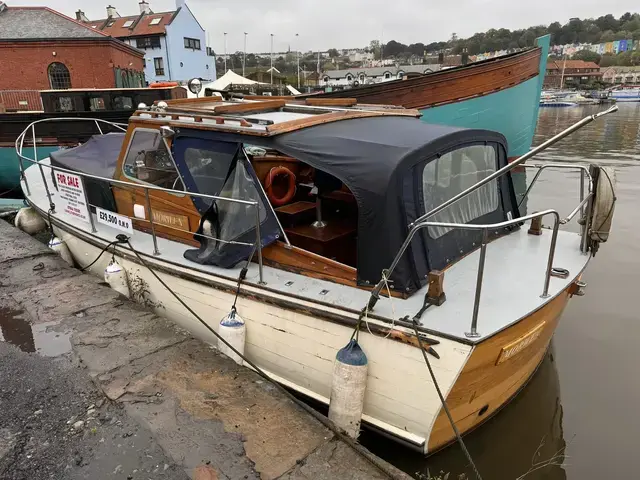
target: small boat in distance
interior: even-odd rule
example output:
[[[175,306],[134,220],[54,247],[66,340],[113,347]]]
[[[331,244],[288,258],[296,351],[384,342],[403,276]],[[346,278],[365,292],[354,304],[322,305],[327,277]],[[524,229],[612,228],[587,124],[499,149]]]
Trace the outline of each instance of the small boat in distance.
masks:
[[[614,99],[619,102],[640,102],[640,87],[626,87],[617,89],[611,91],[610,98]]]
[[[426,454],[447,446],[456,438],[434,385],[439,385],[458,430],[464,434],[486,421],[521,390],[541,363],[564,308],[572,296],[584,294],[583,272],[610,230],[615,203],[613,171],[596,166],[550,164],[528,168],[573,170],[579,174],[577,206],[564,218],[554,208],[522,216],[510,172],[526,160],[581,127],[616,108],[588,117],[509,165],[506,138],[498,132],[429,124],[420,120],[418,110],[356,104],[354,99],[234,100],[200,99],[165,101],[133,113],[126,131],[99,135],[77,148],[52,153],[51,158],[38,161],[26,157],[23,147],[41,124],[29,125],[15,143],[24,170],[21,185],[32,214],[43,216],[79,266],[110,282],[119,291],[139,300],[227,353],[229,346],[218,339],[232,327],[238,352],[275,381],[323,404],[333,402],[336,356],[352,339],[366,355],[367,370],[356,387],[364,399],[346,428],[357,436],[360,422]],[[579,215],[577,228],[560,229]],[[553,228],[542,228],[541,218],[551,219]],[[236,311],[244,320],[225,323]]]

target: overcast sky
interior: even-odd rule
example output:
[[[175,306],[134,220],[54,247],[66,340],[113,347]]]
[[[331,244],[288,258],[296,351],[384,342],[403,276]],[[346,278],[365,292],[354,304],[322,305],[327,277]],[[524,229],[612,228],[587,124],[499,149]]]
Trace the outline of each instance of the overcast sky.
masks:
[[[633,11],[634,2],[627,0],[538,0],[534,2],[524,2],[517,0],[464,0],[432,2],[423,0],[186,0],[189,6],[209,36],[211,45],[217,53],[223,53],[224,47],[223,32],[227,32],[227,49],[229,53],[243,49],[243,32],[248,32],[247,51],[269,52],[269,34],[274,33],[274,51],[286,51],[290,44],[293,51],[297,48],[303,51],[333,48],[347,48],[364,47],[373,39],[394,40],[407,44],[421,42],[426,43],[449,39],[453,31],[463,38],[490,28],[518,29],[538,24],[548,24],[554,21],[565,23],[572,17],[589,18],[611,13],[617,17],[628,11]],[[124,16],[139,13],[138,0],[4,0],[9,6],[46,5],[72,17],[79,8],[91,19],[105,18],[108,1]],[[175,0],[147,0],[154,12],[175,10]],[[299,33],[299,46],[296,47],[295,33]]]

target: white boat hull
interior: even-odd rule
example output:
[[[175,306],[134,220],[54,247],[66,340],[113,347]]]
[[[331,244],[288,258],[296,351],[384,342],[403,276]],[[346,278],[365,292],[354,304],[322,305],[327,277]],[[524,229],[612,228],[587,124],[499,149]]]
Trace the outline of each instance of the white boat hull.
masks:
[[[337,351],[346,345],[353,331],[352,327],[241,296],[237,304],[238,311],[247,324],[245,354],[249,359],[279,382],[325,404],[329,403],[333,366]],[[360,343],[369,360],[369,370],[365,397],[363,422],[382,430],[425,452],[432,427],[441,409],[441,405],[419,348],[398,341],[365,332],[360,333]],[[199,338],[213,345],[217,344],[216,338],[175,299],[155,278],[147,269],[129,257],[116,254],[117,260],[127,272],[133,298],[152,308],[160,315],[170,319]],[[229,311],[234,299],[234,294],[205,284],[157,271],[163,280],[212,328],[217,331],[220,321]],[[468,359],[473,347],[443,338],[436,337],[441,343],[435,347],[441,358],[432,362],[439,385],[445,395],[449,392]],[[101,248],[55,226],[55,233],[66,241],[73,256],[80,265],[88,265],[100,254]],[[89,271],[101,277],[112,255],[104,255]],[[410,332],[396,326],[399,331]],[[300,311],[306,307],[301,302]]]

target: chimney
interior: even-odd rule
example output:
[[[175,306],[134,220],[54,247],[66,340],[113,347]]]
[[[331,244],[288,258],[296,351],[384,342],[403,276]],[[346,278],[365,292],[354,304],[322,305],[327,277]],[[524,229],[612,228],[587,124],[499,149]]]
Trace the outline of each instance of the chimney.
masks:
[[[85,14],[82,10],[78,10],[76,13],[76,20],[79,22],[89,22],[89,21]]]
[[[143,0],[139,2],[140,13],[143,14],[151,14],[152,12],[150,8],[150,6],[148,2],[144,0]]]
[[[110,5],[106,8],[107,14],[107,16],[111,18],[116,18],[120,17],[115,7],[114,7]]]

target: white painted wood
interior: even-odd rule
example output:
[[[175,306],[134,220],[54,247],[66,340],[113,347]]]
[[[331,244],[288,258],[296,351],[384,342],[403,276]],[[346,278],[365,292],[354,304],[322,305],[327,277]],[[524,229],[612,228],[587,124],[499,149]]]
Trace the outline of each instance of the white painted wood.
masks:
[[[288,385],[302,392],[311,391],[316,398],[328,399],[331,394],[332,371],[336,352],[347,343],[352,331],[348,327],[241,297],[236,305],[246,324],[245,354],[252,362],[287,381]],[[412,346],[369,334],[365,331],[360,333],[360,342],[369,359],[369,367],[363,417],[392,433],[406,432],[405,438],[414,441],[428,438],[431,424],[439,410],[440,405],[419,350]],[[209,343],[217,344],[215,337],[185,310],[143,266],[116,255],[119,263],[127,270],[134,298],[135,285],[143,283],[150,293],[146,300],[160,315],[165,316]],[[234,295],[193,282],[158,272],[161,278],[193,308],[214,330],[218,331],[220,319],[227,314],[233,302]],[[433,362],[438,380],[444,391],[449,391],[468,357],[471,347],[441,338],[437,349],[442,358]],[[56,227],[55,232],[64,238],[77,262],[82,265],[88,264],[99,255],[100,249]],[[105,255],[89,270],[99,275],[110,261]]]

